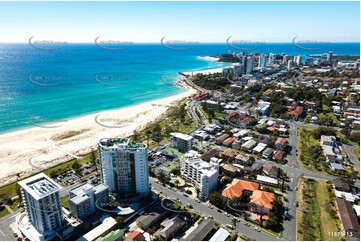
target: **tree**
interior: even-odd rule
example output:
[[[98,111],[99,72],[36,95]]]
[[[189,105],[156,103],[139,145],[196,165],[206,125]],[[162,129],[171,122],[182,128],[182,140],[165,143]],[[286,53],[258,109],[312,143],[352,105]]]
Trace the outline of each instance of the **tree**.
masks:
[[[134,141],[135,143],[139,141],[140,137],[140,134],[136,131],[135,130],[132,136],[133,143]]]
[[[157,142],[158,144],[158,146],[163,137],[162,131],[161,127],[159,123],[157,123],[154,127],[152,131],[153,136],[153,140]]]
[[[117,228],[121,229],[122,228],[123,220],[124,222],[124,217],[120,216],[117,216],[115,219]]]
[[[166,182],[166,176],[163,172],[162,169],[157,175],[157,179],[163,184]]]
[[[76,171],[80,169],[81,167],[81,165],[77,162],[79,161],[75,161],[72,166],[72,168]]]
[[[210,203],[218,207],[222,207],[224,204],[224,202],[222,196],[217,192],[212,192],[209,197],[209,199]]]
[[[147,146],[149,146],[149,141],[152,133],[151,130],[148,129],[146,132],[147,142]]]

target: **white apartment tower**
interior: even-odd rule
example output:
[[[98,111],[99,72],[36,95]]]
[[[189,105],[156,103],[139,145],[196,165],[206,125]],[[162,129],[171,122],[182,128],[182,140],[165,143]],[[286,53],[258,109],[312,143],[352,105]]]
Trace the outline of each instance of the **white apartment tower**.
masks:
[[[247,56],[246,72],[246,74],[251,74],[254,68],[254,60],[253,56],[249,56],[248,58]]]
[[[199,157],[201,156],[197,151],[191,150],[182,157],[180,161],[181,174],[186,180],[190,182],[194,185],[199,188],[201,197],[205,199],[210,195],[210,193],[216,190],[218,185],[219,173],[219,164],[211,162],[209,163],[203,160]]]
[[[178,149],[179,151],[184,153],[192,149],[193,145],[193,138],[192,136],[180,133],[170,133],[171,137],[171,141],[172,145]]]
[[[267,59],[266,55],[261,55],[259,56],[259,60],[258,67],[261,68],[265,68],[267,63]]]
[[[30,224],[42,235],[42,240],[47,240],[55,235],[55,231],[63,226],[63,217],[60,196],[59,192],[62,187],[56,183],[51,179],[43,173],[41,173],[36,175],[18,182],[20,186],[21,192],[25,207],[25,211],[29,220]]]
[[[146,144],[131,143],[129,139],[115,138],[117,139],[109,139],[105,138],[100,140],[98,146],[101,175],[101,181],[108,186],[110,192],[125,197],[131,197],[137,195],[147,195],[149,192],[148,156]]]

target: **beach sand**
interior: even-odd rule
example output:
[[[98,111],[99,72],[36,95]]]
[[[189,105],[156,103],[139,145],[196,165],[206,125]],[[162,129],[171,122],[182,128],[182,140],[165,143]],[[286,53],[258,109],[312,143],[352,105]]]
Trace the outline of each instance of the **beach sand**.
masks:
[[[135,131],[139,131],[163,116],[170,106],[176,106],[179,101],[196,93],[196,91],[185,85],[183,81],[177,85],[187,90],[183,93],[133,106],[123,108],[115,110],[105,111],[68,120],[62,120],[62,122],[55,124],[50,124],[7,133],[0,135],[0,164],[1,168],[0,179],[0,186],[7,184],[45,169],[69,160],[73,158],[77,158],[88,153],[92,150],[96,149],[98,141],[102,138],[113,137],[126,137],[130,135]]]

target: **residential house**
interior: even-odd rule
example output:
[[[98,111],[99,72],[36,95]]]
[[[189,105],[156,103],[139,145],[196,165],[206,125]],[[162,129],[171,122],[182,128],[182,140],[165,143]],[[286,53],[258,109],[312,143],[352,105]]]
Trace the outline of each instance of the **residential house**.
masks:
[[[244,190],[250,191],[254,191],[258,189],[259,188],[259,184],[257,183],[239,179],[234,179],[233,178],[232,183],[228,184],[227,185],[225,189],[224,188],[221,195],[230,199],[235,198],[240,198]]]
[[[255,162],[254,161],[253,159],[250,159],[250,157],[245,155],[239,154],[235,157],[235,163],[243,165],[251,165]]]
[[[263,166],[263,173],[268,176],[273,178],[277,178],[279,173],[279,168],[271,164],[266,164],[264,165]]]
[[[145,237],[144,236],[141,232],[137,231],[132,231],[134,232],[129,232],[124,239],[124,241],[146,241]]]
[[[169,210],[167,210],[159,203],[161,202],[157,202],[149,208],[146,210],[148,211],[146,215],[141,215],[137,220],[137,224],[141,229],[146,230],[156,224],[163,220],[164,217],[168,214]]]
[[[212,157],[214,157],[218,156],[219,152],[219,150],[215,148],[211,149],[203,153],[201,157],[202,160],[209,162]]]
[[[257,144],[258,143],[254,140],[253,139],[249,140],[243,144],[242,145],[241,147],[242,149],[250,152]]]
[[[284,147],[285,147],[285,146],[287,142],[288,141],[284,138],[279,137],[276,141],[275,143],[275,147],[278,149],[280,149]]]
[[[284,155],[285,155],[285,151],[279,150],[273,155],[273,159],[276,160],[282,160]]]
[[[188,241],[200,241],[204,240],[207,236],[213,230],[215,225],[213,221],[208,219],[204,219],[201,224],[196,227],[186,238],[185,238],[181,240]]]
[[[221,169],[227,176],[234,177],[237,175],[237,171],[238,172],[236,167],[230,164],[223,164],[222,166],[221,164]]]
[[[182,227],[185,223],[183,220],[178,217],[176,217],[172,219],[167,219],[162,222],[161,225],[162,229],[159,231],[159,235],[165,240],[170,240]]]
[[[247,166],[246,168],[245,166],[245,172],[249,174],[260,174],[262,172],[263,166],[261,163],[254,163],[251,167]]]
[[[269,159],[271,159],[275,151],[275,150],[271,148],[267,148],[267,150],[266,148],[262,155],[262,158]]]
[[[262,215],[264,214],[268,214],[270,210],[271,210],[273,206],[273,202],[275,198],[275,194],[270,192],[267,192],[259,190],[254,190],[250,198],[250,203],[254,204],[256,206],[255,211],[260,214]]]
[[[224,150],[222,153],[221,151],[221,156],[224,160],[233,161],[236,156],[235,152],[230,149],[228,149]]]
[[[340,191],[349,192],[351,191],[351,188],[349,184],[344,181],[340,179],[334,179],[333,181],[335,189],[336,190]]]
[[[352,237],[360,238],[360,226],[358,222],[357,216],[353,210],[351,203],[345,200],[340,198],[336,198],[336,202],[338,207],[339,215],[340,215],[343,227],[341,230],[353,235]]]

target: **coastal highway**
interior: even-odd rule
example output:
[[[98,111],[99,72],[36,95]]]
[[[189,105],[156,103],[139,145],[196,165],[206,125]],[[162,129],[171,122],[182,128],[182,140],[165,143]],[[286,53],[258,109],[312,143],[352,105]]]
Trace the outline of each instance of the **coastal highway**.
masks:
[[[193,209],[197,211],[205,217],[211,215],[215,221],[219,222],[223,225],[228,224],[232,224],[232,216],[228,217],[222,213],[217,212],[217,209],[213,209],[209,208],[203,203],[198,203],[193,199],[188,197],[184,197],[179,191],[174,191],[155,182],[154,178],[150,178],[150,182],[152,186],[152,190],[157,191],[162,191],[162,194],[168,197],[168,198],[172,198],[179,199],[184,206],[188,203],[192,205]],[[241,222],[236,225],[237,231],[238,232],[245,235],[250,238],[258,241],[271,241],[282,240],[284,239],[279,239],[269,234],[262,232],[257,232],[252,226],[248,227]]]

